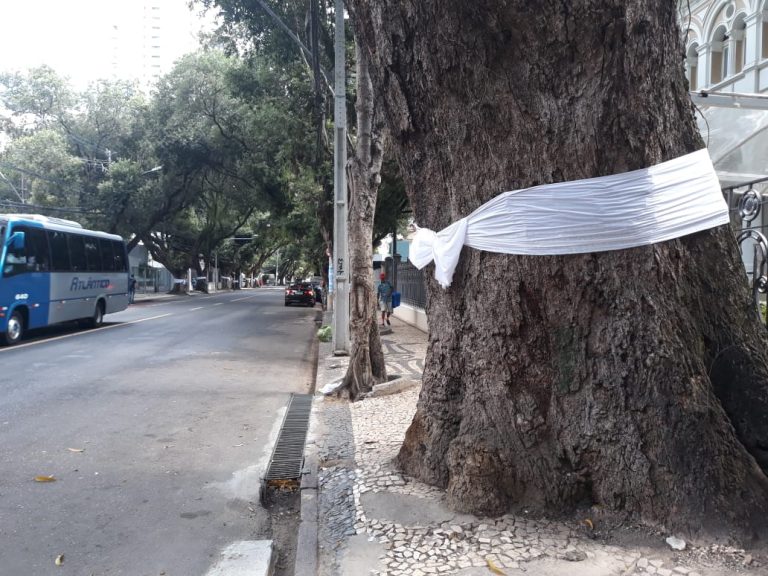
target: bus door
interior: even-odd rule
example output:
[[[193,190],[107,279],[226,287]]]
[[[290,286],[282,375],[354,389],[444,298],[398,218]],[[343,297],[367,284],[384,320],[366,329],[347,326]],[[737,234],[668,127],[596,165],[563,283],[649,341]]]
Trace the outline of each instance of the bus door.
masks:
[[[9,306],[9,314],[13,309],[26,308],[29,329],[48,325],[48,318],[50,295],[50,260],[47,240],[44,229],[16,224],[11,229],[8,236],[9,240],[5,248],[5,257],[2,263],[2,277],[1,281],[3,299],[2,306]],[[23,232],[23,242],[18,235],[14,241],[11,236],[17,232]]]

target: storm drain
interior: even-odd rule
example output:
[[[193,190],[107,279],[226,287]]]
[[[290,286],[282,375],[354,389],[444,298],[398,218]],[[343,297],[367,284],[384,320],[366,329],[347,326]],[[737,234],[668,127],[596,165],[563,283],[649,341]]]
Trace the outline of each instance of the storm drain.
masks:
[[[297,489],[300,484],[304,449],[312,403],[312,394],[292,394],[287,409],[264,480],[265,487],[269,489]]]

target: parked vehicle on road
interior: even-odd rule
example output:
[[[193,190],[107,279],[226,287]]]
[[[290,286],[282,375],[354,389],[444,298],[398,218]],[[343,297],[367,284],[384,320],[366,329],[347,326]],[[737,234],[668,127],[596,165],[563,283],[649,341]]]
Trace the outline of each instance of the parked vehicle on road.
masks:
[[[85,229],[76,222],[38,215],[12,214],[0,214],[0,340],[9,345],[19,342],[26,330],[74,320],[85,320],[91,327],[102,325],[104,315],[126,309],[129,302],[129,281],[128,258],[124,241],[120,236]]]
[[[302,304],[308,306],[315,306],[315,292],[311,283],[304,282],[302,283],[295,283],[286,287],[285,292],[285,306],[288,306],[292,304]]]

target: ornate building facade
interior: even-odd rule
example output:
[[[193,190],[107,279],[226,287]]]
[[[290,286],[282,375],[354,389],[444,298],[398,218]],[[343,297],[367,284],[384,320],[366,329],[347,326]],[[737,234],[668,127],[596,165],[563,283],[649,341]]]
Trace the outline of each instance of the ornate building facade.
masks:
[[[723,92],[756,93],[768,93],[768,0],[680,0],[678,4],[681,27],[686,34],[686,69],[692,90],[714,90]]]
[[[697,110],[700,131],[706,143],[731,212],[733,226],[742,251],[742,259],[751,285],[756,307],[765,311],[765,295],[768,290],[768,133],[768,0],[678,0],[679,22],[684,35],[686,72]]]
[[[768,185],[768,0],[678,0],[678,15],[685,42],[685,66],[694,102],[697,106],[700,131],[705,140],[722,185],[728,187],[759,181],[762,189]]]

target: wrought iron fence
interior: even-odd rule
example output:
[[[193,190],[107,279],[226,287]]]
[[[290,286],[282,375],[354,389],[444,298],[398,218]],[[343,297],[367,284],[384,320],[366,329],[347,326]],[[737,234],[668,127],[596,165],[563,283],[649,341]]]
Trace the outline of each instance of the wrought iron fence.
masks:
[[[731,222],[734,227],[744,263],[752,290],[754,304],[759,314],[763,314],[761,308],[764,304],[764,295],[768,290],[768,240],[765,235],[766,226],[764,217],[761,217],[762,207],[768,200],[764,195],[768,188],[768,178],[763,178],[723,189],[731,216]],[[768,314],[764,314],[765,322],[768,327]]]
[[[424,309],[426,306],[426,298],[425,279],[423,271],[418,269],[409,262],[407,261],[397,263],[397,289],[401,295],[401,302],[416,308]]]

